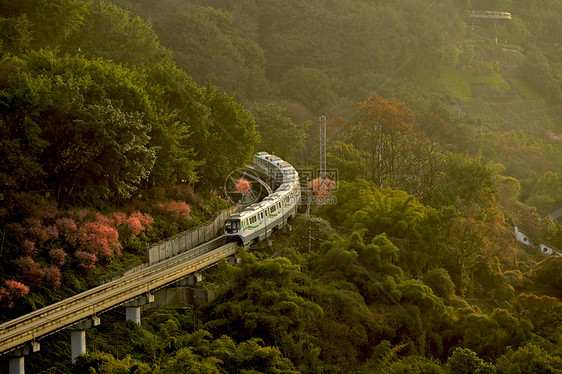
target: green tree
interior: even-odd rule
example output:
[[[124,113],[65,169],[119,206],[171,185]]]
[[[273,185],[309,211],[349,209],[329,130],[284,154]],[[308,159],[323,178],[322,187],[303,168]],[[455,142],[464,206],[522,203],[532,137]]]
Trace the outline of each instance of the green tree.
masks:
[[[132,66],[157,64],[169,53],[161,46],[157,36],[152,27],[151,23],[137,16],[133,16],[130,12],[123,9],[107,0],[93,0],[86,3],[88,7],[87,17],[84,17],[84,23],[77,31],[72,33],[68,40],[64,44],[63,51],[72,54],[79,52],[91,58],[99,57]],[[64,0],[70,3],[76,3],[71,0]]]
[[[445,269],[440,268],[436,268],[431,270],[426,273],[423,279],[424,283],[428,285],[432,290],[434,294],[443,299],[444,303],[448,305],[451,303],[451,299],[454,297],[455,293],[454,294],[455,287],[448,273]]]
[[[180,68],[187,72],[198,83],[204,85],[210,82],[220,89],[244,99],[254,99],[262,97],[270,92],[270,85],[265,76],[265,61],[263,49],[254,41],[244,35],[242,31],[234,22],[233,16],[230,12],[224,11],[208,6],[186,4],[179,10],[169,16],[161,16],[157,18],[156,24],[163,43],[172,48],[175,60]]]
[[[517,351],[509,353],[501,357],[497,361],[498,371],[503,374],[528,373],[547,373],[558,374],[562,373],[562,358],[556,355],[552,355],[544,349],[534,344],[531,344],[527,346],[519,348]]]
[[[141,76],[112,63],[99,60],[90,61],[81,56],[58,58],[47,52],[37,52],[26,55],[26,65],[31,74],[16,73],[12,75],[12,94],[21,95],[15,87],[16,82],[42,85],[42,90],[36,90],[36,104],[44,101],[44,105],[35,105],[33,111],[27,111],[26,116],[40,124],[42,138],[49,142],[41,158],[42,167],[48,174],[47,181],[59,201],[70,200],[99,203],[106,198],[118,199],[129,196],[150,175],[155,159],[155,150],[149,147],[151,126],[144,117],[150,109],[150,102],[139,81]],[[20,105],[10,105],[14,118],[27,109]]]
[[[47,2],[32,0],[22,0],[17,2],[5,1],[0,2],[0,13],[4,18],[2,29],[7,33],[2,37],[6,52],[18,54],[25,51],[26,47],[33,47],[37,49],[49,47],[55,49],[64,44],[84,23],[88,7],[88,2],[78,2],[71,0],[56,0]]]
[[[321,308],[317,305],[298,295],[293,288],[296,282],[303,278],[298,270],[298,266],[291,264],[286,258],[258,261],[252,254],[243,254],[243,266],[237,267],[225,267],[228,283],[219,294],[216,306],[210,306],[207,328],[213,331],[229,332],[234,338],[248,338],[255,337],[262,338],[267,343],[279,342],[281,338],[290,332],[303,327],[315,318],[322,314]]]
[[[495,200],[499,182],[500,180],[498,174],[501,165],[482,159],[476,159],[458,154],[449,154],[446,158],[443,178],[437,184],[430,196],[430,203],[434,206],[441,206],[454,205],[463,211],[475,204],[480,207],[480,210],[484,210],[492,206]]]
[[[81,355],[77,358],[76,362],[73,366],[75,370],[86,373],[108,374],[113,373],[124,373],[147,374],[152,372],[152,368],[148,364],[137,361],[128,356],[123,359],[118,359],[112,356],[111,354],[102,352],[94,352]]]
[[[285,109],[271,104],[263,106],[257,106],[251,110],[252,114],[256,120],[261,137],[261,141],[259,145],[260,149],[277,155],[286,160],[295,160],[296,154],[304,145],[306,140],[308,127],[311,123],[300,124],[296,124],[289,118],[284,116]]]
[[[327,164],[338,170],[338,176],[339,180],[352,181],[362,177],[366,177],[365,172],[365,154],[354,146],[355,145],[339,140],[327,142]]]
[[[153,123],[151,132],[150,146],[156,148],[157,159],[150,179],[158,185],[169,185],[179,182],[195,183],[201,179],[199,168],[205,161],[197,157],[198,142],[203,142],[208,133],[208,129],[211,125],[211,119],[208,115],[208,109],[202,104],[203,92],[186,73],[177,67],[173,62],[166,60],[159,64],[150,66],[146,72],[147,90],[153,101]]]
[[[337,96],[334,91],[335,82],[321,69],[314,67],[297,66],[284,73],[281,82],[281,93],[287,97],[293,99],[302,104],[304,104],[316,111],[324,110],[331,105],[335,104],[337,100]]]
[[[544,212],[555,207],[555,205],[562,202],[562,184],[559,175],[556,173],[551,171],[547,171],[538,178],[533,186],[530,197],[525,202],[529,205],[535,206],[540,212]]]
[[[43,94],[46,84],[44,79],[35,80],[25,71],[25,62],[16,58],[6,57],[2,61],[4,75],[3,88],[0,92],[0,112],[1,116],[0,125],[0,155],[5,160],[0,167],[0,188],[3,193],[16,190],[24,191],[37,189],[45,187],[44,181],[47,173],[42,166],[41,157],[48,144],[41,135],[41,127],[38,121],[37,114],[48,105],[48,100]]]
[[[67,167],[71,165],[74,172],[59,179],[63,182],[58,186],[58,191],[65,191],[71,196],[75,188],[83,192],[82,199],[89,195],[95,201],[102,200],[109,197],[118,198],[128,198],[149,175],[155,160],[155,150],[148,148],[150,125],[142,122],[142,113],[125,113],[114,107],[109,99],[105,104],[97,104],[86,106],[83,111],[74,122],[77,134],[69,148],[64,150],[62,156],[68,156],[62,164],[62,168],[55,169],[55,174],[58,170],[62,176],[70,171]],[[82,150],[80,162],[72,158],[72,154],[75,149]]]
[[[260,138],[255,121],[247,111],[232,97],[209,85],[204,88],[202,102],[198,109],[203,111],[211,123],[208,128],[193,138],[197,153],[197,160],[204,162],[199,171],[210,181],[222,183],[227,175],[233,170],[250,161],[256,145]],[[217,152],[218,149],[225,149],[225,152]]]
[[[515,308],[518,318],[528,320],[533,325],[533,332],[546,339],[558,344],[562,341],[562,304],[559,299],[549,296],[539,296],[532,294],[522,294],[518,296]]]
[[[358,117],[354,126],[352,138],[354,145],[362,150],[368,155],[367,163],[368,177],[379,184],[388,183],[392,184],[397,176],[401,175],[404,171],[405,161],[408,157],[409,144],[412,139],[407,140],[407,135],[412,134],[412,127],[413,113],[405,103],[396,99],[387,100],[378,95],[373,95],[355,105]]]
[[[188,373],[186,372],[197,374],[218,374],[224,372],[220,369],[222,361],[214,357],[201,357],[193,353],[191,348],[182,348],[176,352],[172,358],[167,362],[162,371],[164,373]]]
[[[6,53],[10,53],[16,55],[23,53],[30,45],[33,38],[30,30],[31,25],[26,15],[24,14],[16,17],[6,18],[0,18],[0,55],[4,55]]]
[[[483,361],[480,357],[477,356],[475,352],[465,348],[456,348],[452,355],[447,362],[447,365],[451,374],[492,374],[496,372],[494,365]]]

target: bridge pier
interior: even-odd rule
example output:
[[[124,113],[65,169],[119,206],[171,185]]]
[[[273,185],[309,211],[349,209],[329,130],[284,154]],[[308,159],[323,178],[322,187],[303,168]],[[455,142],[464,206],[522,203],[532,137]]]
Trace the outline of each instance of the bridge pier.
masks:
[[[126,310],[126,321],[132,321],[140,325],[141,323],[141,308],[145,305],[154,302],[154,295],[149,293],[125,304]]]
[[[228,259],[228,264],[232,266],[241,262],[241,259],[238,257],[233,256],[229,258]]]
[[[9,374],[25,374],[25,361],[24,357],[32,352],[36,352],[40,350],[40,344],[37,342],[30,342],[23,347],[18,349],[14,351],[10,354],[9,365]]]
[[[86,344],[86,330],[92,327],[100,325],[100,318],[95,316],[90,319],[85,320],[81,321],[74,325],[68,328],[71,332],[71,354],[72,362],[74,363],[79,355],[87,353]]]

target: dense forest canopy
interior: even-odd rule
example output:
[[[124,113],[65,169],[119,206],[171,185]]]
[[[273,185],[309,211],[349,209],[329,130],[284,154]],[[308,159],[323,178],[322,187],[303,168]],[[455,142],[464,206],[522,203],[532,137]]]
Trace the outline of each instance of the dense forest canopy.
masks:
[[[318,116],[327,115],[327,166],[338,171],[332,203],[312,208],[312,214],[299,216],[290,234],[276,236],[272,248],[240,250],[241,263],[232,267],[224,262],[204,276],[217,299],[201,306],[163,308],[152,312],[143,326],[121,321],[120,311],[108,312],[100,333],[88,337],[89,353],[71,365],[65,342],[53,336],[26,365],[36,372],[219,373],[562,373],[562,267],[559,255],[546,256],[535,246],[526,246],[515,240],[514,225],[524,231],[532,242],[562,249],[562,225],[543,214],[562,204],[562,0],[398,0],[285,0],[83,0],[0,0],[0,276],[0,316],[3,321],[79,292],[143,259],[146,245],[199,224],[228,203],[220,195],[226,175],[248,162],[256,149],[275,153],[297,167],[318,167]],[[471,10],[511,12],[512,20],[471,19]]]

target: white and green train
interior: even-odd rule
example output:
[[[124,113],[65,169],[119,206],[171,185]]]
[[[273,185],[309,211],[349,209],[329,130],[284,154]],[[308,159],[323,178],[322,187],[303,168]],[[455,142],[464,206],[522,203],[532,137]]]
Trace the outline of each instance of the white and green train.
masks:
[[[300,198],[299,177],[297,172],[291,165],[275,155],[271,155],[266,152],[261,152],[253,156],[254,168],[268,176],[273,183],[275,190],[260,202],[250,205],[240,212],[231,215],[225,222],[225,233],[227,242],[235,241],[244,246],[248,246],[269,236],[273,232],[284,227],[288,221],[296,216]]]

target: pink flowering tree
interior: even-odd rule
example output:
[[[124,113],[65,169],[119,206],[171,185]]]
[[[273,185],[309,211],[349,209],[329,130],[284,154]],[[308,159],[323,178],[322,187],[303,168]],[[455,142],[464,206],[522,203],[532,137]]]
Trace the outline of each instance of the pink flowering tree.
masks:
[[[191,218],[189,205],[183,201],[170,201],[172,202],[161,203],[157,205],[165,212],[177,219],[190,220]]]
[[[51,265],[52,266],[48,266],[45,270],[45,279],[46,283],[54,287],[58,287],[61,285],[62,275],[60,270],[58,267]]]
[[[22,246],[22,254],[25,256],[35,256],[37,253],[37,249],[34,242],[26,239],[23,243]]]
[[[29,256],[25,256],[18,259],[13,262],[16,268],[20,273],[24,280],[30,283],[38,285],[42,284],[45,276],[45,271],[42,269],[40,264],[36,262],[33,258]]]
[[[54,249],[49,252],[49,256],[52,264],[59,267],[65,264],[65,262],[67,254],[62,248],[57,248],[59,249]]]
[[[75,220],[69,217],[64,217],[66,218],[61,218],[56,220],[56,226],[59,232],[64,239],[71,244],[76,244],[74,243],[76,231],[79,230]]]
[[[127,229],[131,236],[138,236],[140,233],[150,229],[152,224],[154,220],[150,215],[141,213],[137,211],[132,213],[126,220],[125,223]]]
[[[251,194],[251,190],[252,186],[251,182],[244,178],[241,178],[236,181],[236,190],[237,192],[247,196]]]
[[[75,252],[75,256],[78,262],[78,267],[79,267],[85,270],[89,270],[95,268],[96,264],[98,261],[98,259],[96,255],[92,253],[85,251],[79,250]]]
[[[335,182],[327,178],[322,178],[318,177],[308,183],[308,187],[312,189],[312,190],[316,196],[329,196],[335,188]]]
[[[119,241],[119,235],[117,229],[105,223],[96,221],[97,222],[87,222],[81,225],[77,233],[77,240],[78,246],[88,249],[88,251],[94,254],[99,258],[106,258],[115,255],[121,255],[122,246]]]

